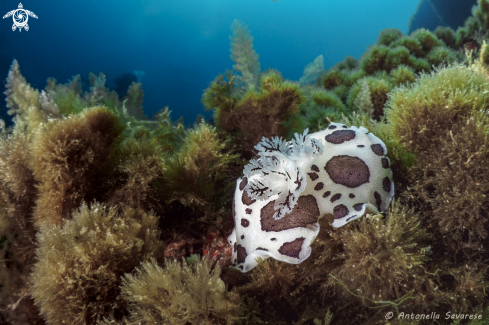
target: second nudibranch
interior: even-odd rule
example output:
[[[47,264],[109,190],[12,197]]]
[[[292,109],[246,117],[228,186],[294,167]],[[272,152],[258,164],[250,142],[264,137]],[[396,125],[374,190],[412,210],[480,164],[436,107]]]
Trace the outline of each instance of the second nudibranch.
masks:
[[[296,134],[294,140],[287,142],[277,137],[270,139],[265,138],[255,147],[258,151],[258,158],[252,160],[244,167],[244,177],[237,180],[233,204],[234,230],[227,240],[233,247],[232,265],[245,273],[256,266],[258,257],[265,259],[271,257],[281,261],[296,264],[301,263],[311,255],[311,243],[316,237],[319,231],[318,219],[326,214],[332,214],[334,218],[333,227],[339,227],[368,213],[376,214],[386,209],[394,194],[394,185],[386,146],[382,141],[363,127],[348,127],[343,124],[331,123],[327,129],[308,135],[306,130],[302,135]]]

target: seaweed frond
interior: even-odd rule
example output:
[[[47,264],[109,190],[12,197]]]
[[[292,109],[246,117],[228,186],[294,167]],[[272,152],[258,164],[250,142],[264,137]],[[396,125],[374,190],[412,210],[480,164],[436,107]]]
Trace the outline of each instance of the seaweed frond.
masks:
[[[186,205],[203,210],[208,213],[212,211],[216,211],[221,207],[224,202],[229,201],[234,185],[230,180],[227,175],[231,166],[229,165],[237,162],[238,155],[229,153],[227,149],[228,141],[222,141],[214,127],[203,122],[198,124],[192,129],[188,130],[182,145],[179,149],[169,161],[165,177],[167,181],[167,188],[171,190],[169,194],[171,200],[177,200]]]
[[[215,118],[217,126],[223,130],[230,133],[235,137],[238,150],[247,158],[251,158],[254,145],[260,141],[262,137],[285,136],[287,132],[285,123],[292,115],[298,111],[298,107],[305,99],[298,84],[282,80],[282,76],[273,70],[262,75],[260,79],[260,87],[256,90],[248,90],[243,96],[239,96],[233,88],[233,78],[227,83],[223,83],[222,77],[214,81],[204,94],[203,101],[208,109],[216,109]]]
[[[71,211],[79,206],[83,200],[90,201],[100,196],[101,192],[105,192],[108,184],[104,182],[110,174],[114,164],[111,154],[113,150],[113,144],[118,141],[123,128],[118,119],[110,110],[104,107],[95,107],[86,110],[81,114],[58,120],[53,120],[45,124],[35,135],[30,146],[32,157],[29,165],[38,184],[39,195],[36,204],[34,220],[37,230],[43,223],[60,224],[63,218],[67,217]]]
[[[116,171],[120,174],[119,182],[121,186],[116,188],[107,203],[116,205],[133,207],[142,209],[146,211],[153,210],[162,212],[163,200],[161,190],[164,184],[163,178],[166,167],[166,163],[167,155],[162,146],[157,139],[146,136],[139,138],[129,138],[124,140],[120,147],[118,152],[119,164]]]
[[[231,26],[234,35],[230,37],[231,43],[230,42],[231,48],[230,50],[231,54],[231,58],[236,64],[232,67],[241,74],[239,77],[240,81],[244,84],[247,89],[254,89],[258,80],[260,69],[259,57],[253,47],[253,37],[248,30],[248,26],[235,18]]]
[[[208,325],[221,324],[236,324],[242,311],[241,300],[235,290],[228,292],[225,285],[219,277],[220,269],[218,264],[213,267],[213,263],[206,258],[201,258],[193,265],[188,265],[184,259],[182,263],[175,261],[166,261],[166,265],[163,269],[152,259],[142,263],[141,267],[137,268],[135,274],[126,274],[123,279],[121,288],[123,297],[129,304],[130,316],[124,319],[123,324],[131,325],[144,324],[173,324],[177,325],[194,324],[204,324]],[[104,324],[113,324],[112,319],[105,320]]]
[[[359,298],[365,303],[365,301],[369,301],[375,304],[377,306],[369,308],[377,308],[381,309],[386,307],[390,307],[395,308],[396,313],[398,319],[400,314],[398,307],[405,301],[409,299],[415,299],[413,295],[414,289],[394,301],[386,301],[370,299],[370,298],[356,294],[350,291],[346,285],[341,281],[331,274],[329,275],[348,292],[353,296]]]
[[[36,130],[40,123],[44,120],[45,116],[41,109],[41,106],[39,102],[39,91],[31,87],[21,73],[18,61],[14,59],[9,71],[6,81],[6,90],[4,93],[6,96],[6,107],[9,108],[8,114],[14,116],[15,127],[21,130],[25,130],[30,133]]]
[[[426,267],[429,235],[421,224],[417,214],[396,200],[392,202],[385,219],[381,215],[362,218],[349,229],[342,232],[339,235],[344,245],[344,251],[336,256],[344,259],[344,263],[331,272],[335,278],[345,284],[349,291],[370,299],[369,301],[394,301],[405,295],[409,291],[414,290],[414,294],[409,294],[416,297],[415,303],[420,303],[426,298],[427,294],[434,295],[435,287],[434,280],[428,276]],[[362,300],[369,307],[368,301]]]

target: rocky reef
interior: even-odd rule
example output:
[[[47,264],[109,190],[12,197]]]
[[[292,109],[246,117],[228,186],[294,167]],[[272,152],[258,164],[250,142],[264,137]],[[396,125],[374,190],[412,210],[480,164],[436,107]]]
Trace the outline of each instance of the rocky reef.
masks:
[[[473,14],[457,32],[443,26],[434,31],[418,30],[407,36],[396,30],[385,30],[359,60],[350,57],[324,72],[320,60],[308,66],[300,83],[284,79],[278,70],[261,71],[250,33],[244,23],[234,22],[230,49],[235,69],[217,77],[204,92],[202,104],[214,113],[213,123],[201,121],[188,128],[170,118],[168,107],[148,119],[143,112],[143,85],[133,82],[123,97],[105,87],[105,76],[90,74],[90,91],[82,92],[79,75],[64,85],[50,78],[44,90],[34,89],[22,75],[18,61],[13,61],[6,83],[6,102],[15,123],[10,129],[1,123],[0,162],[0,324],[408,324],[487,324],[489,317],[488,297],[489,253],[486,243],[489,231],[489,55],[486,43],[489,27],[489,0],[479,0]],[[243,176],[243,168],[257,153],[255,146],[264,136],[290,138],[294,133],[319,132],[332,122],[365,127],[386,144],[396,190],[394,198],[384,213],[368,214],[339,228],[332,228],[333,215],[328,214],[319,219],[320,230],[312,244],[312,254],[299,264],[289,264],[271,259],[258,261],[257,267],[246,273],[230,268],[233,249],[226,239],[234,229],[232,203],[237,179]]]

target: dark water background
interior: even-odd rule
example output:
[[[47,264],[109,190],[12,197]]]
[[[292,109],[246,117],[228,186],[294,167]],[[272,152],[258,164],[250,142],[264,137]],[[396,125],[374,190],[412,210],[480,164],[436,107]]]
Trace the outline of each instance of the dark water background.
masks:
[[[143,70],[144,108],[145,114],[150,116],[165,106],[169,105],[174,120],[182,115],[187,125],[192,124],[199,113],[204,113],[200,101],[202,92],[217,75],[232,67],[229,51],[230,26],[235,18],[247,24],[254,39],[254,48],[260,56],[261,69],[276,68],[288,79],[297,80],[301,77],[304,67],[320,54],[324,55],[325,67],[329,68],[349,55],[359,58],[369,45],[374,44],[381,30],[387,28],[397,28],[406,34],[409,20],[420,0],[284,0],[278,1],[260,0],[80,0],[22,0],[24,8],[35,13],[39,18],[28,17],[29,31],[12,31],[12,17],[0,20],[0,79],[5,80],[13,58],[19,61],[22,73],[34,88],[44,89],[47,77],[54,77],[62,84],[78,73],[87,80],[89,72],[106,74],[109,88],[115,87],[114,78],[135,70]],[[0,0],[0,16],[18,7],[19,0]],[[3,93],[0,110],[5,114]],[[211,118],[208,111],[204,116]]]

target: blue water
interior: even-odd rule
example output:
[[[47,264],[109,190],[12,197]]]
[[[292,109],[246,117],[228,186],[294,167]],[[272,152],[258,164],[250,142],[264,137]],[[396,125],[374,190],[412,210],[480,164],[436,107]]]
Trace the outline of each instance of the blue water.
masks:
[[[12,17],[0,20],[0,78],[4,80],[14,57],[18,60],[23,74],[33,87],[43,89],[49,76],[64,84],[74,75],[79,74],[87,80],[89,72],[106,74],[109,88],[115,86],[113,79],[125,73],[137,70],[143,70],[144,108],[145,114],[150,116],[163,107],[169,106],[174,120],[182,115],[187,125],[192,124],[199,113],[204,113],[200,100],[203,91],[218,74],[232,68],[229,50],[230,25],[236,18],[247,24],[254,39],[255,50],[259,54],[262,71],[271,68],[278,69],[286,79],[297,80],[301,77],[304,66],[322,53],[326,69],[350,55],[358,58],[377,38],[380,31],[386,28],[397,28],[406,34],[409,20],[416,8],[419,0],[283,0],[279,1],[261,0],[92,0],[22,0],[24,8],[35,13],[39,19],[29,18],[29,31],[12,31]],[[17,8],[20,0],[1,0],[0,15]],[[207,112],[205,116],[210,119],[211,113]]]

